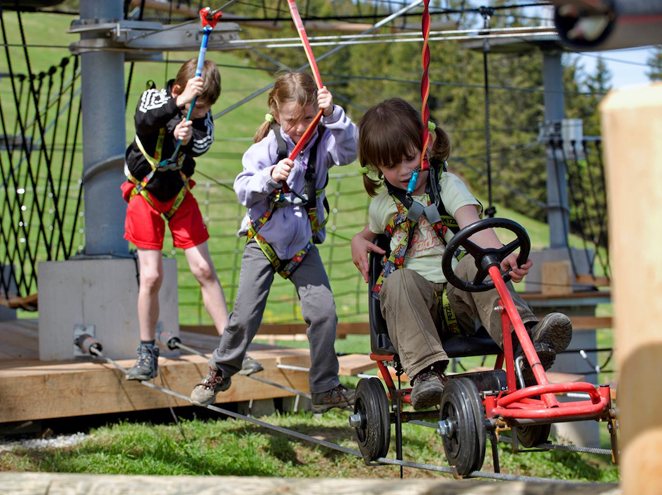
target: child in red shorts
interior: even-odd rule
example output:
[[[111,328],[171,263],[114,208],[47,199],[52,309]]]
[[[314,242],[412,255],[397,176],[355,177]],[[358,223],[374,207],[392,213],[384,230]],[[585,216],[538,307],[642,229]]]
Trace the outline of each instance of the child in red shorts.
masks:
[[[159,350],[155,343],[155,329],[159,314],[158,294],[163,278],[162,252],[166,223],[171,230],[174,247],[183,249],[191,271],[200,284],[205,307],[220,333],[227,323],[227,309],[223,291],[210,256],[207,241],[209,236],[198,205],[191,192],[194,182],[190,179],[195,169],[194,157],[199,156],[210,149],[214,136],[214,124],[210,109],[219,97],[221,90],[220,74],[214,62],[205,61],[201,77],[195,77],[197,59],[191,59],[181,66],[174,80],[169,81],[166,89],[149,89],[142,94],[135,115],[136,137],[127,149],[125,170],[128,180],[122,186],[123,195],[128,204],[125,225],[125,238],[137,247],[140,277],[138,308],[140,339],[137,362],[127,373],[127,378],[133,380],[147,380],[157,376]],[[194,98],[195,106],[188,121],[185,117]],[[173,157],[179,139],[180,147]]]

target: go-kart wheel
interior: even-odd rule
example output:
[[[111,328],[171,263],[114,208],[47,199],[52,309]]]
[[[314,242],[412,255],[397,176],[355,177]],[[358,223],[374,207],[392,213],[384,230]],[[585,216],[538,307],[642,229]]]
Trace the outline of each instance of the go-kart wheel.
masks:
[[[477,387],[471,380],[465,378],[449,379],[442,396],[439,427],[447,460],[454,467],[461,476],[465,476],[475,470],[479,470],[483,466],[486,444],[486,435],[483,408]]]
[[[390,421],[388,400],[381,381],[377,378],[360,379],[357,387],[355,396],[354,413],[349,419],[350,424],[355,430],[358,445],[366,463],[387,455],[390,442]]]
[[[446,247],[442,260],[442,269],[447,281],[459,289],[469,292],[481,292],[493,289],[494,285],[493,281],[485,281],[490,266],[499,266],[504,259],[518,248],[521,248],[517,260],[518,265],[522,265],[527,261],[530,250],[530,240],[524,228],[514,221],[501,218],[487,218],[474,223],[456,233]],[[483,248],[468,239],[478,232],[493,228],[500,228],[512,232],[516,235],[516,239],[498,249],[494,248]],[[474,258],[477,269],[477,273],[473,281],[462,280],[455,274],[452,264],[455,254],[461,246]],[[505,282],[510,281],[510,273],[502,271],[502,276]]]
[[[551,424],[543,424],[539,425],[518,426],[516,429],[518,431],[516,432],[519,443],[526,448],[530,448],[547,442],[551,429]]]

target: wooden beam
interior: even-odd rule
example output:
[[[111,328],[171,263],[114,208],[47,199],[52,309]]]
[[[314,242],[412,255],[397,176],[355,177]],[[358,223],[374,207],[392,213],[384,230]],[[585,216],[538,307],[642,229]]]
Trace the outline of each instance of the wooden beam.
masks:
[[[586,285],[590,285],[598,287],[609,287],[611,284],[611,280],[607,277],[600,277],[588,274],[584,274],[582,275],[576,275],[575,279],[576,283]]]
[[[303,323],[263,323],[260,327],[257,338],[262,338],[272,336],[305,334],[307,329],[307,325]],[[337,326],[337,336],[342,337],[351,334],[369,334],[369,328],[365,322],[349,322],[347,323],[339,323]],[[179,328],[183,331],[200,334],[216,336],[217,334],[216,328],[212,325],[183,325]]]
[[[284,493],[291,495],[305,495],[326,493],[376,495],[387,493],[391,495],[417,495],[438,494],[457,495],[471,493],[481,493],[497,495],[613,495],[621,492],[615,483],[559,482],[555,480],[517,481],[503,481],[489,484],[483,480],[427,479],[390,479],[304,478],[220,476],[163,476],[53,473],[31,473],[1,472],[0,485],[5,493],[40,495],[49,495],[57,493],[75,493],[81,495],[89,495],[103,493],[127,493],[147,492],[165,495],[186,495],[221,492],[225,495],[263,494]],[[376,476],[385,475],[389,471],[380,471],[374,466],[375,471],[366,471]],[[147,489],[137,488],[147,485]]]
[[[39,294],[35,293],[30,295],[21,297],[22,296],[10,296],[8,297],[4,294],[0,296],[0,305],[7,307],[11,309],[23,309],[29,311],[34,311],[38,310],[38,295]]]
[[[376,362],[371,359],[368,354],[351,354],[349,355],[341,356],[338,358],[340,367],[339,374],[343,376],[354,376],[360,373],[376,368],[377,366]]]
[[[121,412],[190,405],[190,403],[148,388],[135,381],[127,381],[122,373],[108,363],[74,361],[66,362],[16,361],[0,361],[0,422],[9,422]],[[188,396],[195,385],[207,374],[208,368],[207,358],[193,355],[185,355],[178,357],[160,359],[159,374],[153,383]],[[251,356],[261,362],[264,367],[261,377],[304,392],[309,391],[308,374],[281,370],[276,367],[277,360],[284,357],[289,363],[309,366],[309,352],[304,349],[281,349],[251,352]],[[232,388],[218,395],[218,403],[225,403],[293,396],[291,393],[240,375],[234,375]],[[125,368],[132,366],[134,360],[119,360],[118,364]]]
[[[662,485],[662,422],[659,417],[662,406],[662,382],[659,378],[662,355],[660,284],[662,277],[662,264],[658,255],[662,241],[662,213],[657,207],[662,181],[662,82],[649,85],[610,91],[600,105],[609,207],[610,255],[613,278],[614,303],[613,308],[617,367],[620,371],[618,400],[621,453],[621,486],[623,493],[641,495],[658,494]]]

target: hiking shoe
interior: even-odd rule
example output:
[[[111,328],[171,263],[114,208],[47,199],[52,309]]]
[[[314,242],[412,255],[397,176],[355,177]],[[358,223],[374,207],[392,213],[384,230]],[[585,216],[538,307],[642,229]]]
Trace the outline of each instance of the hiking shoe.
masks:
[[[547,370],[554,364],[555,358],[558,353],[564,351],[568,346],[572,338],[572,324],[569,318],[565,315],[561,313],[551,313],[547,315],[531,329],[531,338],[543,368]],[[524,381],[527,386],[537,384],[528,362],[524,358],[522,369]],[[517,354],[522,355],[521,347]]]
[[[353,406],[354,403],[355,391],[347,388],[340,384],[335,387],[325,392],[316,393],[312,393],[312,409],[313,413],[322,413],[327,411],[332,408],[345,408]]]
[[[206,406],[215,402],[216,394],[226,390],[231,386],[231,377],[224,377],[221,371],[215,368],[210,368],[206,377],[198,384],[193,389],[190,396],[191,401],[196,404]]]
[[[154,345],[150,345],[140,344],[137,349],[138,356],[136,362],[133,367],[129,369],[126,375],[126,380],[137,380],[142,381],[149,380],[156,377],[158,373],[158,366],[159,348]]]
[[[441,397],[446,383],[448,379],[436,364],[430,367],[425,369],[417,374],[412,381],[413,387],[410,396],[411,403],[415,410],[425,409],[440,405]]]
[[[242,369],[238,373],[242,375],[248,376],[261,371],[264,369],[260,362],[247,355],[243,359],[242,365]]]

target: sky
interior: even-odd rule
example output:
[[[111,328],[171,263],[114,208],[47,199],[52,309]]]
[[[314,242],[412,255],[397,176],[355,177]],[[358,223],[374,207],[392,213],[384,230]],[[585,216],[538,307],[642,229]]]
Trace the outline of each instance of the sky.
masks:
[[[580,53],[576,55],[587,72],[593,73],[599,56],[603,57],[612,75],[611,83],[613,88],[623,88],[628,86],[649,84],[650,82],[646,74],[648,68],[646,63],[647,59],[654,50],[652,46],[639,48],[604,51],[592,51]],[[534,7],[527,11],[528,15],[538,16],[541,26],[554,26],[554,8],[550,6],[540,8]]]
[[[593,72],[599,55],[603,57],[612,75],[612,88],[621,88],[636,85],[648,84],[650,82],[646,74],[648,69],[646,62],[654,49],[650,47],[641,48],[595,52],[587,52],[578,54],[581,63],[585,68],[587,72]]]

